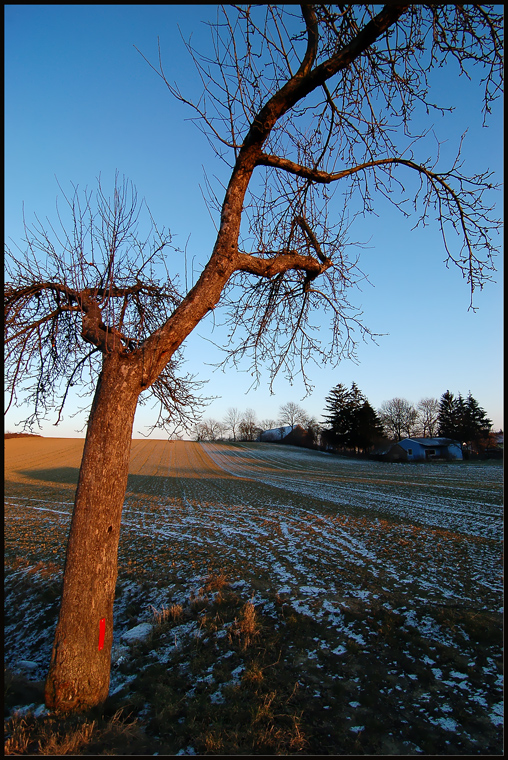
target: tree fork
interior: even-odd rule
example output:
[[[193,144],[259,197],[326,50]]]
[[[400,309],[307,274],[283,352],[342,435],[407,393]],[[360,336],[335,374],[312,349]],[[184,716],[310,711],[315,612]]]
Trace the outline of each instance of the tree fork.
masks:
[[[66,556],[62,600],[44,698],[48,707],[68,712],[86,710],[104,702],[109,689],[111,648],[113,639],[113,607],[117,574],[117,557],[122,509],[126,490],[133,423],[140,387],[132,367],[116,353],[104,356],[102,370],[92,405],[78,482]]]

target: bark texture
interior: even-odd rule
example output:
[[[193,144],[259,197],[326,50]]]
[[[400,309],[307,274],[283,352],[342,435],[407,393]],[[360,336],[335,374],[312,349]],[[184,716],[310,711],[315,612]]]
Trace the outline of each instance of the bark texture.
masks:
[[[45,692],[46,706],[64,711],[81,711],[105,702],[109,689],[111,648],[113,639],[113,606],[117,573],[117,555],[122,510],[127,482],[133,421],[139,392],[133,379],[133,368],[116,353],[105,356],[92,408],[79,477],[66,557],[62,601]]]

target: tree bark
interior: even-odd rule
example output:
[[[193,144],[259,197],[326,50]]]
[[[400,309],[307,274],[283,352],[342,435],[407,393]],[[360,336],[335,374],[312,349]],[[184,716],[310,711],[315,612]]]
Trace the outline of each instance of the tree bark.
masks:
[[[113,606],[117,573],[117,554],[122,510],[127,482],[133,422],[140,388],[133,365],[117,354],[107,354],[104,359],[91,410],[76,494],[74,509],[67,549],[61,607],[45,691],[46,706],[67,712],[86,710],[105,701],[109,688],[111,651],[113,637]]]

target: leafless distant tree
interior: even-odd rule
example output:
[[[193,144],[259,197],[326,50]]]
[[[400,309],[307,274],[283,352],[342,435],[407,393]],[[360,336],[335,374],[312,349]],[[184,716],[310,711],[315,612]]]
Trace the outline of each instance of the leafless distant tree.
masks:
[[[271,430],[275,429],[277,426],[277,420],[270,418],[265,418],[259,422],[259,427],[260,427],[262,431]]]
[[[226,429],[231,431],[233,437],[233,441],[236,441],[236,436],[241,418],[241,414],[236,407],[231,407],[227,409],[227,410],[223,421]]]
[[[420,400],[416,407],[418,414],[418,423],[421,429],[421,433],[423,437],[432,437],[436,434],[438,425],[439,411],[440,404],[439,399],[427,397]]]
[[[279,372],[304,375],[309,360],[322,364],[355,353],[355,328],[367,333],[348,298],[348,289],[362,278],[347,232],[359,210],[370,214],[380,193],[404,211],[407,182],[414,205],[414,223],[427,223],[434,214],[442,233],[446,255],[466,277],[472,291],[489,279],[497,220],[492,216],[491,177],[488,171],[468,175],[459,157],[451,166],[442,166],[437,143],[434,163],[426,159],[429,149],[411,129],[414,109],[435,109],[427,72],[452,60],[484,89],[485,119],[502,82],[502,13],[493,6],[408,4],[321,6],[224,6],[212,30],[212,53],[190,50],[204,82],[203,97],[194,104],[172,84],[159,61],[157,71],[174,96],[188,103],[220,158],[231,166],[223,198],[209,197],[217,212],[217,238],[209,259],[196,284],[186,293],[179,293],[173,276],[155,277],[155,260],[162,267],[168,240],[163,234],[146,250],[133,243],[122,255],[120,242],[128,238],[131,217],[120,190],[111,203],[102,203],[96,232],[82,244],[88,210],[71,201],[74,223],[68,233],[50,239],[43,230],[28,240],[25,254],[8,258],[5,294],[8,388],[11,404],[19,400],[17,387],[31,388],[32,423],[54,402],[62,378],[63,391],[82,380],[96,383],[77,489],[66,560],[62,601],[46,689],[46,704],[53,709],[80,710],[102,703],[108,694],[118,542],[134,415],[140,395],[150,389],[172,416],[185,413],[185,396],[194,390],[178,379],[176,364],[183,341],[209,312],[221,304],[230,327],[229,358],[234,362],[250,355],[254,374],[266,362],[272,379]],[[311,320],[316,309],[332,319],[329,344]],[[334,189],[338,192],[332,215],[327,214]]]
[[[226,429],[225,425],[221,422],[213,418],[206,418],[200,420],[195,424],[194,429],[196,440],[201,441],[216,441],[222,439]]]
[[[289,425],[293,429],[295,425],[305,423],[308,417],[306,411],[298,404],[290,401],[280,406],[279,411],[279,422],[283,425]]]
[[[418,414],[413,405],[405,399],[397,397],[388,401],[384,401],[379,410],[379,416],[383,426],[388,436],[400,440],[404,437],[410,437],[415,434]]]
[[[260,431],[260,427],[257,420],[257,416],[254,410],[248,407],[242,415],[239,425],[239,429],[241,440],[248,441],[255,441]]]
[[[309,435],[309,437],[313,444],[317,444],[321,430],[321,426],[313,416],[306,416],[301,423],[303,428],[306,430]]]

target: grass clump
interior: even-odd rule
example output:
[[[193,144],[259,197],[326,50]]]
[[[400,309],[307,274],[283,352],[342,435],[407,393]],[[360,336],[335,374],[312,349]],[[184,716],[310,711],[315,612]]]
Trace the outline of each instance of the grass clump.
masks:
[[[260,635],[261,631],[260,624],[258,620],[256,610],[252,602],[247,602],[242,608],[238,618],[231,627],[230,632],[230,638],[231,642],[236,636],[239,640],[244,650],[252,644]]]
[[[136,719],[131,719],[120,710],[108,719],[104,716],[95,717],[86,714],[65,717],[54,714],[37,718],[30,712],[22,717],[15,715],[5,722],[4,731],[5,736],[4,751],[6,755],[43,755],[48,756],[110,754],[152,754],[157,744],[143,733]]]
[[[183,617],[183,607],[179,604],[173,604],[167,608],[163,606],[161,610],[157,610],[153,605],[149,605],[153,613],[153,618],[156,626],[164,626],[165,624],[178,622]]]

